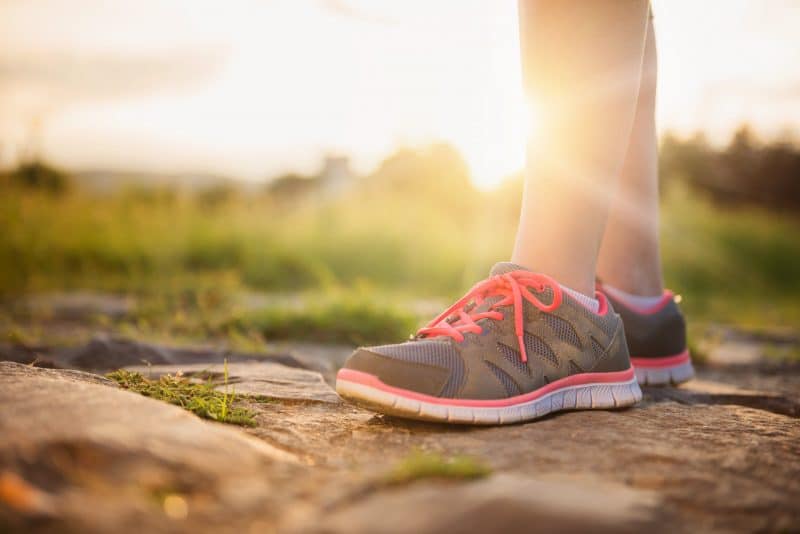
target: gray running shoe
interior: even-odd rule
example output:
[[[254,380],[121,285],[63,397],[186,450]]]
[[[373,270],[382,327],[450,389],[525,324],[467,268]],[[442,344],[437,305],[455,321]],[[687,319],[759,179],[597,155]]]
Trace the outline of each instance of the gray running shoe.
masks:
[[[479,283],[457,302],[405,343],[357,349],[337,375],[336,391],[344,398],[375,411],[416,419],[469,424],[504,424],[531,420],[556,411],[575,409],[603,409],[630,406],[639,401],[642,395],[629,357],[621,320],[601,293],[596,294],[601,304],[598,314],[589,310],[562,290],[553,279],[509,263],[500,263],[493,268],[489,278]]]
[[[605,288],[599,281],[596,288],[607,296],[621,317],[624,325],[628,348],[639,384],[646,385],[661,385],[678,384],[689,380],[695,375],[687,345],[685,321],[672,292],[665,290],[660,301],[647,309],[635,308],[614,297],[613,290]]]

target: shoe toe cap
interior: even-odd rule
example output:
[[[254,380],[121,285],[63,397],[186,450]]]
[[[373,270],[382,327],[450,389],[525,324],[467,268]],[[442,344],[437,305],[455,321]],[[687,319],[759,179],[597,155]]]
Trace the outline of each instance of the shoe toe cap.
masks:
[[[425,351],[425,347],[411,347],[420,342],[364,348],[360,348],[353,353],[345,363],[344,368],[369,374],[376,377],[382,382],[387,385],[433,396],[441,396],[450,381],[452,370],[447,365],[446,357],[437,365],[436,357]]]

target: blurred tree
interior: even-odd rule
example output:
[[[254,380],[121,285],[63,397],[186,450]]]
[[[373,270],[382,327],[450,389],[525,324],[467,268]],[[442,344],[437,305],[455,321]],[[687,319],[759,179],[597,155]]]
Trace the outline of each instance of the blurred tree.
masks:
[[[320,185],[318,179],[315,177],[306,176],[294,173],[289,173],[278,177],[269,182],[266,187],[268,193],[281,200],[288,200],[308,196],[318,189]]]
[[[196,197],[199,204],[204,207],[213,209],[237,199],[239,193],[239,189],[236,184],[229,182],[221,182],[204,188],[197,192]]]
[[[795,144],[785,141],[766,146],[763,150],[763,155],[759,171],[761,179],[756,190],[761,204],[786,209],[800,210],[800,151]]]
[[[25,188],[42,190],[56,194],[65,192],[71,187],[70,178],[68,174],[50,165],[38,160],[34,160],[30,162],[21,164],[15,169],[10,172],[8,176],[8,182],[13,185]]]
[[[759,200],[760,195],[755,191],[754,187],[758,181],[762,153],[760,152],[756,138],[749,126],[743,125],[735,132],[726,148],[719,156],[720,169],[717,175],[713,174],[707,177],[707,181],[716,178],[710,186],[722,200],[737,202]]]
[[[166,184],[152,185],[133,182],[128,182],[121,186],[120,198],[129,206],[134,206],[138,204],[159,205],[164,205],[168,206],[173,205],[177,202],[179,195],[179,190],[174,184]]]
[[[703,134],[698,132],[689,140],[683,141],[669,131],[662,137],[659,156],[659,164],[660,182],[662,189],[672,180],[682,180],[696,186],[700,185],[705,178],[713,174],[712,150]]]
[[[800,147],[790,137],[765,143],[759,141],[749,126],[745,125],[736,130],[726,148],[716,149],[710,146],[702,134],[698,134],[687,140],[682,140],[670,133],[664,135],[661,142],[659,166],[662,186],[673,180],[682,180],[697,190],[705,193],[717,202],[739,204],[754,204],[781,210],[800,210]]]

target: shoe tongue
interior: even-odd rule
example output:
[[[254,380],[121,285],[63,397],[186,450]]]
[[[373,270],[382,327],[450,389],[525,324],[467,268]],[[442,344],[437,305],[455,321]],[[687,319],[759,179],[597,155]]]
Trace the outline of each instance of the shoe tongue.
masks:
[[[490,272],[490,276],[502,275],[509,272],[521,270],[528,271],[532,271],[525,267],[509,262],[499,262],[493,266]]]

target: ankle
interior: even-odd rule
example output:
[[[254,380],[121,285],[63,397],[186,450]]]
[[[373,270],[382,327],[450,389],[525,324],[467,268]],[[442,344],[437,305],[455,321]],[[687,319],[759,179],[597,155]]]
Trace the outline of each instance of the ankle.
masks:
[[[663,295],[664,287],[660,277],[648,279],[634,276],[619,278],[614,277],[610,278],[602,276],[600,278],[604,287],[632,296],[645,297],[659,297]]]
[[[598,263],[597,275],[604,285],[610,286],[629,294],[646,297],[663,295],[664,288],[660,262],[657,255],[638,254],[633,253],[626,262],[617,259],[613,262],[601,257]]]
[[[574,291],[593,298],[595,290],[595,284],[594,263],[590,264],[587,269],[583,262],[564,262],[548,258],[529,258],[515,252],[512,256],[511,262],[551,277],[561,285],[569,288]]]
[[[665,298],[669,295],[662,290],[658,295],[650,295],[646,296],[637,294],[633,294],[620,289],[605,283],[602,283],[602,291],[612,299],[617,302],[621,303],[625,306],[632,309],[645,312],[662,305]]]

